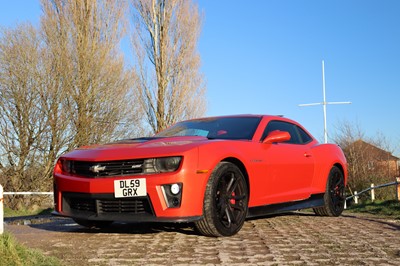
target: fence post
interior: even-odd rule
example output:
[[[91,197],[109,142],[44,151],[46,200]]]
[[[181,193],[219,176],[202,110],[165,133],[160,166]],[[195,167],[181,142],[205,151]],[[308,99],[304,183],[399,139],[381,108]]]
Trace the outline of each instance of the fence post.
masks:
[[[0,185],[0,235],[3,234],[4,230],[4,216],[3,199],[4,199],[3,194],[3,188],[1,184]]]
[[[396,178],[397,186],[397,200],[400,201],[400,177],[398,177]]]
[[[354,193],[355,196],[354,197],[355,204],[358,204],[358,198],[359,198],[356,190]]]
[[[374,184],[372,182],[371,187],[371,201],[374,202],[375,198]]]

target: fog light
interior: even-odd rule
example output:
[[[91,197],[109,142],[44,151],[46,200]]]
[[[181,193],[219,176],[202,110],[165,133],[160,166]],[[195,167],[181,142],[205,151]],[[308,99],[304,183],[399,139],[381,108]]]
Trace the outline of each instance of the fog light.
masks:
[[[170,188],[170,190],[173,195],[177,195],[180,191],[180,186],[177,184],[172,184]]]
[[[172,183],[174,184],[169,184],[163,185],[161,186],[163,194],[166,204],[168,208],[179,208],[181,205],[182,196],[183,188],[183,184],[181,183]]]
[[[174,197],[172,200],[172,203],[174,207],[178,207],[180,204],[180,200],[178,198]]]

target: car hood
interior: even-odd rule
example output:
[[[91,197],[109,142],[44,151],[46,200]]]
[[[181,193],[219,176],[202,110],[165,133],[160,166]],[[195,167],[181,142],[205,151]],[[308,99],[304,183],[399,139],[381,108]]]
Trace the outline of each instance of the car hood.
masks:
[[[185,137],[173,137],[151,138],[143,138],[122,140],[112,143],[100,145],[84,146],[70,152],[61,157],[74,160],[93,161],[124,160],[135,158],[147,158],[179,155],[191,149],[195,148],[212,140],[210,140],[204,137],[192,136],[187,136]]]

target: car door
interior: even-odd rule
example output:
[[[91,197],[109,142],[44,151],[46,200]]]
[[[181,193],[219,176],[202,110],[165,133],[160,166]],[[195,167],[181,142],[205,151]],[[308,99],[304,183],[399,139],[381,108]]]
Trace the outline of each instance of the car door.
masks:
[[[288,122],[276,120],[269,122],[264,132],[263,137],[267,137],[269,133],[277,130],[282,131],[287,131],[290,135],[290,140],[285,142],[268,144],[263,142],[262,146],[263,154],[263,172],[264,198],[266,204],[276,203],[304,199],[309,197],[314,171],[314,160],[311,149],[312,137],[302,136],[306,133],[296,125]]]

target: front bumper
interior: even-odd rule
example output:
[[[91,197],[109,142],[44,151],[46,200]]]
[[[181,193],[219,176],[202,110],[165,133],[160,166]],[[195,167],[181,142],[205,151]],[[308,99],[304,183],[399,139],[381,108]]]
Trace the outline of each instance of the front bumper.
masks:
[[[204,192],[206,185],[208,176],[205,174],[188,174],[187,171],[181,171],[171,174],[145,175],[117,177],[97,178],[90,178],[69,176],[58,173],[54,174],[54,184],[55,214],[72,218],[97,221],[143,222],[191,222],[201,219],[202,215]],[[126,180],[136,178],[146,178],[147,196],[141,197],[133,197],[115,198],[114,193],[114,180]],[[169,207],[162,186],[175,183],[182,183],[182,189],[181,202],[179,207]]]
[[[193,222],[201,219],[201,216],[181,217],[156,217],[150,201],[149,197],[143,197],[120,199],[115,199],[113,194],[100,194],[72,193],[68,192],[62,194],[62,204],[63,208],[62,212],[55,211],[51,214],[58,216],[70,217],[78,219],[96,221],[108,221],[131,222]]]

